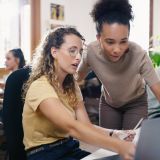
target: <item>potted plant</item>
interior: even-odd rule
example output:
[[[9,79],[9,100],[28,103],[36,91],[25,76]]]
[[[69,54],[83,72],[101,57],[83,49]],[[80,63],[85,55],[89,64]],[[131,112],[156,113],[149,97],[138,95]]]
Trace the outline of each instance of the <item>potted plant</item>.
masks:
[[[152,45],[153,46],[149,48],[149,55],[152,61],[155,68],[160,66],[160,35],[159,35],[154,38],[152,37],[150,41]]]
[[[160,35],[159,35],[154,38],[152,37],[150,41],[152,47],[149,48],[149,55],[152,61],[156,71],[160,78]],[[154,94],[152,92],[149,87],[147,87],[148,99],[148,114],[149,118],[153,118],[160,117],[160,106],[159,102],[156,98]]]

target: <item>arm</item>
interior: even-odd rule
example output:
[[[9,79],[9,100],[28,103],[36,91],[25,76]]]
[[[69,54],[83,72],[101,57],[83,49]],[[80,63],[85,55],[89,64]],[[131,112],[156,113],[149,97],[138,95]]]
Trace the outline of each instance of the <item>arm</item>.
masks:
[[[83,120],[80,120],[81,116],[80,117],[78,116],[76,121],[65,109],[65,106],[57,99],[53,98],[49,98],[41,102],[39,106],[39,110],[55,125],[63,131],[73,137],[80,140],[90,144],[98,146],[102,148],[111,150],[119,153],[124,157],[126,156],[131,158],[133,156],[134,150],[133,144],[115,139],[105,135],[105,136],[99,131],[93,127],[92,126],[88,119],[87,122],[80,122]],[[122,149],[121,145],[125,146]],[[82,113],[76,113],[79,115]],[[82,116],[86,117],[85,115]]]
[[[87,73],[82,71],[78,71],[78,82],[81,83],[85,78],[87,74]]]
[[[160,103],[160,83],[159,78],[157,74],[158,73],[158,69],[157,67],[157,72],[156,74],[156,69],[154,68],[151,60],[146,53],[145,55],[144,53],[143,59],[141,61],[140,69],[140,73],[152,91],[156,97],[159,101]]]
[[[94,129],[95,129],[99,132],[105,136],[109,135],[110,130],[108,129],[103,128],[92,124],[89,119],[88,115],[84,106],[83,102],[79,102],[79,103],[76,108],[75,110],[76,114],[77,120],[90,126],[90,127],[94,127]]]
[[[89,125],[91,126],[89,127],[94,127],[94,129],[95,129],[99,132],[105,136],[110,136],[111,131],[113,135],[112,135],[113,137],[129,141],[132,141],[135,135],[135,132],[132,130],[125,130],[127,131],[122,130],[118,130],[108,129],[95,125],[93,125],[90,121],[84,105],[83,102],[79,102],[79,104],[77,106],[75,112],[76,110],[76,114],[77,120],[78,120]]]
[[[160,103],[160,82],[159,82],[155,84],[150,87],[150,88]]]
[[[89,52],[84,52],[82,55],[81,61],[79,65],[77,70],[78,76],[78,82],[82,81],[86,76],[87,74],[91,69],[88,63],[88,55],[87,57],[88,53]]]

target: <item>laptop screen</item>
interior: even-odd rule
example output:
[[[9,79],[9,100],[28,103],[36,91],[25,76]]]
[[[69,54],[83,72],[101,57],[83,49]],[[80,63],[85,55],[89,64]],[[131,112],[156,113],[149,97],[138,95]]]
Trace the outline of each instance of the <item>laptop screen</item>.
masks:
[[[140,132],[140,136],[138,142],[136,151],[135,160],[160,160],[160,118],[155,118],[157,119],[151,119],[145,120],[142,124],[141,130]]]

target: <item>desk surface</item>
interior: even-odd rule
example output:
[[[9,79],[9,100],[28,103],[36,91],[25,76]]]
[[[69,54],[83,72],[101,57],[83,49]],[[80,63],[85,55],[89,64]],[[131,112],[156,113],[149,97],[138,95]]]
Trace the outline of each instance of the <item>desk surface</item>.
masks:
[[[99,158],[101,158],[114,155],[118,153],[116,153],[108,150],[102,149],[98,149],[98,150],[94,152],[88,156],[82,159],[83,160],[93,160]],[[134,138],[133,143],[137,144],[135,143],[137,143],[139,138],[140,128],[139,128],[135,130],[136,134],[136,136]]]
[[[101,149],[97,150],[97,151],[82,159],[83,160],[93,160],[99,158],[101,158],[114,155],[118,153],[116,153],[108,150],[102,149]]]

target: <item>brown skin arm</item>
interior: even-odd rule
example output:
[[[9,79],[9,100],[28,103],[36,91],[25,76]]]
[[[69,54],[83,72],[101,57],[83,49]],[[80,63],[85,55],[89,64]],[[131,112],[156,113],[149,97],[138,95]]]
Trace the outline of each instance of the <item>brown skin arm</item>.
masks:
[[[150,88],[160,103],[160,82],[159,82],[155,84],[150,87]]]
[[[86,73],[84,72],[78,71],[78,82],[80,82],[85,79],[86,75]]]

